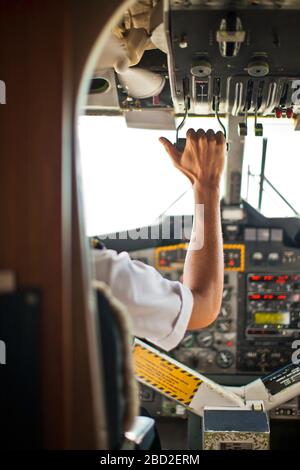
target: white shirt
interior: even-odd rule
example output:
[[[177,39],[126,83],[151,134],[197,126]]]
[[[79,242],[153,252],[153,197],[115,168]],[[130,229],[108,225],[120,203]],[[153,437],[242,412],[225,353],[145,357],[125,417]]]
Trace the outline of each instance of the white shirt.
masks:
[[[114,296],[126,306],[132,320],[134,335],[148,340],[167,351],[176,347],[183,337],[187,328],[193,307],[193,297],[190,289],[179,282],[165,279],[154,268],[136,260],[131,260],[127,252],[118,253],[112,250],[92,250],[96,280],[104,282],[109,286]]]

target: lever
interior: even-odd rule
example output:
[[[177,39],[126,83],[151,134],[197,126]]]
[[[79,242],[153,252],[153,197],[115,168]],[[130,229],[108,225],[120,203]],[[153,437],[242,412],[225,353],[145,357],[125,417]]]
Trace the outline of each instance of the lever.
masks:
[[[255,136],[258,137],[262,137],[263,135],[263,125],[261,123],[257,123],[257,109],[255,112],[255,119],[254,124]]]
[[[240,122],[238,126],[239,128],[239,135],[240,137],[244,137],[247,136],[248,132],[247,117],[248,115],[247,110],[246,108],[245,116],[245,120],[244,122]]]
[[[178,138],[174,145],[175,145],[176,149],[181,152],[183,152],[186,144],[186,138]]]

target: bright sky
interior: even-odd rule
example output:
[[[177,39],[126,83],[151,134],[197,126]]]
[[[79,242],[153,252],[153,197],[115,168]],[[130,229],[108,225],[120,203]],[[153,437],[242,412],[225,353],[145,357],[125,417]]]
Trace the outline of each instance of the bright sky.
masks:
[[[102,234],[151,224],[190,186],[189,181],[175,169],[158,140],[161,134],[174,142],[175,138],[175,131],[163,131],[128,129],[123,117],[89,116],[81,116],[79,124],[79,130],[87,235]],[[300,200],[298,187],[300,183],[300,157],[299,153],[300,133],[292,131],[291,121],[284,119],[278,120],[264,119],[264,135],[269,138],[266,168],[266,175],[300,213]],[[248,137],[246,146],[243,183],[243,197],[247,196],[247,168],[249,164],[252,173],[259,174],[260,170],[262,138]],[[263,208],[264,214],[268,216],[289,216],[294,214],[266,187]],[[192,192],[188,191],[186,195],[168,210],[166,214],[192,214],[193,210]],[[213,118],[190,118],[181,132],[183,137],[188,127],[220,130],[219,124]],[[257,208],[258,190],[258,178],[250,178],[248,201]]]
[[[265,174],[270,181],[300,214],[300,131],[294,131],[292,120],[286,119],[272,119],[268,118],[263,121],[264,131],[264,137],[268,138]],[[252,131],[246,141],[244,157],[243,175],[242,196],[257,209],[258,202],[259,177],[251,178],[249,182],[249,189],[247,197],[247,176],[248,164],[252,173],[259,175],[260,173],[262,146],[262,139],[254,137]],[[262,209],[262,213],[268,217],[285,217],[294,216],[293,212],[274,192],[265,182]]]

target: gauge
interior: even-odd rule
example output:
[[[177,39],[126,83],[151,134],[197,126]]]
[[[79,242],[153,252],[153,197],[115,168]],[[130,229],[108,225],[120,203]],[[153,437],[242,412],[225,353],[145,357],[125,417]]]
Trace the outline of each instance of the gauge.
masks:
[[[200,347],[205,348],[209,348],[213,343],[213,337],[212,333],[208,332],[202,332],[197,335],[197,342]]]
[[[226,333],[230,331],[231,327],[231,321],[229,320],[219,320],[217,324],[217,330],[223,333]]]
[[[224,368],[229,368],[234,362],[234,354],[227,350],[222,350],[218,352],[216,356],[216,364],[220,367],[226,369]]]
[[[227,287],[226,286],[223,290],[223,294],[222,297],[223,301],[227,300],[226,301],[230,300],[231,296],[231,288]]]
[[[229,305],[222,305],[221,310],[219,316],[222,318],[229,318],[231,311],[231,306]]]
[[[181,342],[181,346],[188,348],[192,347],[194,344],[195,339],[193,334],[192,333],[188,333],[183,339]]]

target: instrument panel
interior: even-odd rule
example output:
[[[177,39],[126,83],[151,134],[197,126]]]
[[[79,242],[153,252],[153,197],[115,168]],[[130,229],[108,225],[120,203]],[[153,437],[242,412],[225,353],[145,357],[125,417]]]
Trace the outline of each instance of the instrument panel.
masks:
[[[293,341],[300,337],[300,249],[285,243],[283,230],[278,228],[247,226],[234,232],[239,234],[236,240],[224,240],[224,287],[222,303],[218,318],[213,324],[203,330],[187,332],[182,341],[170,354],[179,361],[200,372],[212,376],[221,382],[226,377],[226,384],[240,376],[240,384],[244,383],[243,378],[259,376],[278,368],[291,360]],[[153,265],[165,278],[182,281],[183,266],[189,243],[179,243],[130,252],[131,257]],[[158,398],[142,386],[142,396],[148,396],[147,403],[151,403],[152,411],[162,416],[171,416],[184,417],[186,413],[164,398]],[[300,411],[298,399],[272,412],[271,419],[300,419]],[[223,231],[225,237],[228,232],[225,227]]]
[[[183,265],[188,247],[188,243],[183,243],[181,244],[159,247],[155,249],[155,268],[162,272],[169,271],[183,270]],[[224,260],[224,266],[227,271],[243,272],[245,267],[245,244],[223,244]]]
[[[240,274],[245,268],[245,244],[224,244],[224,260],[225,270],[222,306],[217,320],[211,325],[203,330],[187,332],[181,343],[172,353],[173,357],[192,368],[205,373],[221,373],[225,370],[232,373],[236,372],[237,325],[238,305],[238,290]],[[182,281],[184,261],[188,247],[188,243],[183,243],[144,250],[130,253],[132,258],[152,264],[154,259],[156,269],[165,277],[174,281]]]
[[[299,111],[296,89],[297,72],[295,62],[299,48],[298,25],[300,16],[299,5],[292,12],[288,9],[280,8],[274,4],[274,8],[264,7],[261,2],[251,2],[250,6],[241,1],[229,8],[224,8],[224,2],[215,2],[211,7],[206,4],[179,1],[171,3],[170,21],[171,27],[170,40],[172,45],[171,54],[173,90],[173,100],[176,111],[184,111],[184,98],[188,89],[191,100],[192,113],[205,115],[230,112],[233,116],[255,114],[264,116],[271,115],[291,117],[293,113]]]

